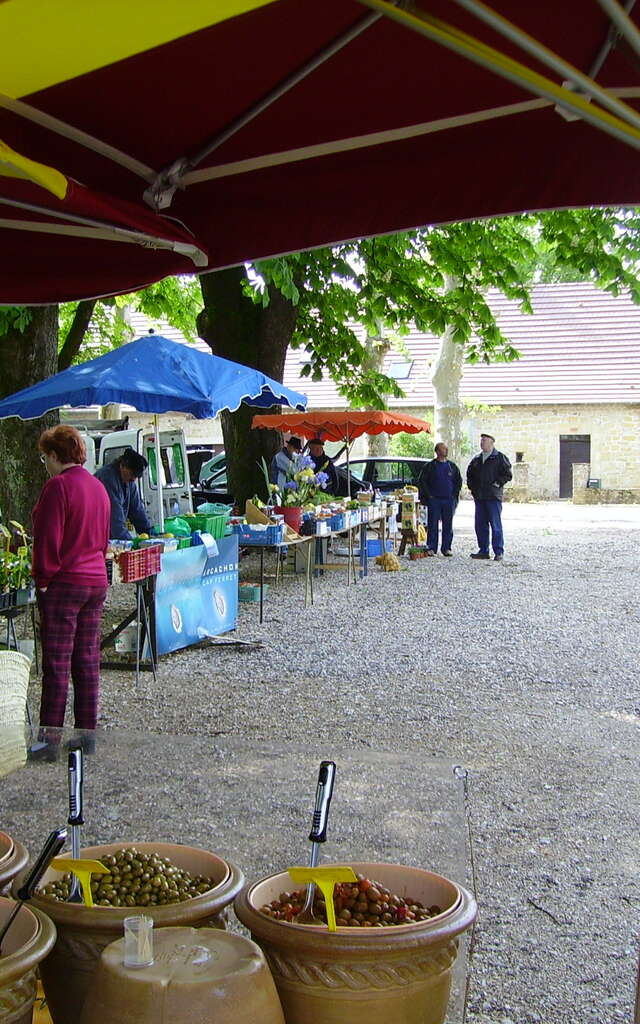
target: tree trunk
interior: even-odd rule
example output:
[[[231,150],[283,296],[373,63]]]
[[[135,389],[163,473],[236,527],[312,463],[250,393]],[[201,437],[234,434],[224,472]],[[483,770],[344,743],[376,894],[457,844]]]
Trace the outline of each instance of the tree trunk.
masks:
[[[274,287],[269,287],[269,304],[265,307],[256,304],[242,293],[246,275],[242,267],[227,270],[201,275],[200,280],[205,309],[198,316],[197,325],[199,334],[210,346],[214,354],[260,370],[277,381],[282,382],[287,349],[297,320],[297,308]],[[280,432],[250,429],[255,412],[280,412],[280,406],[259,410],[243,403],[237,411],[221,413],[221,417],[227,462],[228,485],[240,508],[244,508],[245,500],[256,494],[265,499],[267,495],[264,476],[260,467],[262,457],[268,465],[276,451],[282,446]]]
[[[49,413],[38,419],[23,421],[15,417],[0,421],[0,507],[3,523],[13,519],[23,524],[29,533],[31,529],[31,510],[47,477],[39,457],[37,442],[42,431],[57,422],[57,413]],[[0,384],[0,397],[5,397],[53,375],[57,367],[58,306],[50,305],[32,309],[32,319],[23,332],[14,328],[0,338],[0,350],[3,360],[3,372]]]
[[[364,368],[373,370],[380,373],[383,371],[385,357],[391,347],[391,342],[385,335],[383,325],[378,323],[378,332],[374,335],[367,335],[364,342],[366,353]],[[383,433],[375,435],[367,435],[367,448],[369,456],[384,456],[388,454],[389,440],[388,434]]]
[[[453,327],[448,327],[442,336],[435,361],[433,365],[431,378],[435,396],[434,415],[434,428],[435,442],[444,441],[448,446],[450,459],[458,464],[461,455],[462,439],[462,413],[459,396],[459,387],[463,372],[464,346],[452,340]]]
[[[460,461],[462,445],[462,410],[459,394],[460,382],[463,374],[464,346],[453,340],[454,327],[446,328],[441,338],[437,354],[432,366],[431,380],[434,391],[434,437],[435,443],[442,441],[448,445],[450,459],[456,463]],[[455,279],[446,276],[446,291],[452,290],[456,285]]]

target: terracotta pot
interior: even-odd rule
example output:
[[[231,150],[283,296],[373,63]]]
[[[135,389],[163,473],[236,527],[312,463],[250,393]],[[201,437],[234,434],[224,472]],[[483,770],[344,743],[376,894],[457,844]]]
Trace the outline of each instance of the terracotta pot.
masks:
[[[285,522],[294,532],[299,533],[301,528],[303,516],[303,509],[300,507],[284,506],[276,506],[274,510],[277,514],[281,514],[283,517]]]
[[[23,905],[3,942],[0,960],[0,1020],[5,1024],[31,1024],[36,991],[36,968],[53,947],[56,937],[56,929],[48,917],[34,908]],[[0,897],[0,927],[4,925],[15,906],[15,901]]]
[[[265,953],[279,993],[287,1024],[389,1024],[444,1024],[450,990],[452,969],[457,956],[458,938],[473,923],[478,908],[469,892],[439,875],[421,869],[383,864],[353,863],[354,870],[381,883],[398,895],[412,897],[429,906],[442,906],[442,913],[426,922],[387,928],[340,928],[331,934],[325,926],[301,925],[276,920],[260,913],[258,909],[292,887],[287,872],[268,877],[244,889],[235,902],[235,912]]]
[[[190,900],[163,906],[136,908],[87,907],[82,904],[64,903],[36,894],[30,903],[49,915],[56,924],[58,938],[54,949],[41,969],[44,990],[54,1024],[78,1024],[83,1004],[103,949],[110,943],[123,936],[123,918],[139,912],[154,918],[154,929],[166,926],[225,927],[226,909],[242,887],[244,879],[239,869],[216,855],[196,848],[174,844],[121,842],[116,844],[87,847],[81,851],[83,857],[98,859],[104,855],[116,852],[124,846],[136,846],[140,851],[155,852],[194,874],[202,874],[213,878],[216,884],[211,890]],[[41,885],[60,877],[61,873],[50,869],[44,875]]]
[[[20,843],[4,832],[0,832],[0,895],[8,891],[14,878],[24,869],[28,862],[29,856],[27,849]]]
[[[162,1021],[184,1024],[237,1024],[244,1021],[259,1024],[285,1024],[275,985],[262,952],[249,938],[214,929],[164,928],[153,934],[154,964],[141,969],[129,968],[124,965],[124,938],[112,943],[103,951],[95,977],[86,999],[80,1024],[158,1024]]]

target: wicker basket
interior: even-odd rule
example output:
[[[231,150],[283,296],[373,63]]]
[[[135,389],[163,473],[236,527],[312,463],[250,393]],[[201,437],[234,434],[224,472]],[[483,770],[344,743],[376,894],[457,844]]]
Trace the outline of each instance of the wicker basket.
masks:
[[[4,725],[23,724],[25,720],[27,692],[31,664],[31,660],[25,655],[16,651],[0,651],[0,722]]]

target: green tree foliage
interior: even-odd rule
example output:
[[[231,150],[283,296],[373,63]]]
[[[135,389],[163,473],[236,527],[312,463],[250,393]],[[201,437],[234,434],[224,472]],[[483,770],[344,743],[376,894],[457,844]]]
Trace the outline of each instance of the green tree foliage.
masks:
[[[414,434],[410,434],[402,432],[392,436],[389,445],[389,449],[391,454],[413,458],[428,458],[430,459],[434,457],[434,440],[433,435],[424,433]],[[432,414],[432,410],[426,410],[424,418],[429,419]]]

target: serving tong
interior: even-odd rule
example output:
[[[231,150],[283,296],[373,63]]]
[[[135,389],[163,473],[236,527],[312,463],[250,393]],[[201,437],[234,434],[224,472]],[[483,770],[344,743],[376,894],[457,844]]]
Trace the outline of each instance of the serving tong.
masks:
[[[310,868],[315,868],[318,862],[320,849],[320,844],[326,842],[328,817],[335,779],[336,767],[334,761],[322,761],[320,765],[316,790],[315,803],[312,826],[309,838],[311,843]],[[313,904],[316,888],[315,883],[311,882],[307,885],[305,902],[301,911],[296,918],[296,923],[324,923],[317,918],[313,910]]]
[[[37,860],[23,883],[17,891],[17,904],[0,932],[0,955],[2,955],[2,943],[13,922],[21,909],[24,903],[32,898],[35,888],[52,860],[63,847],[67,839],[67,829],[63,827],[52,831],[49,835]]]

